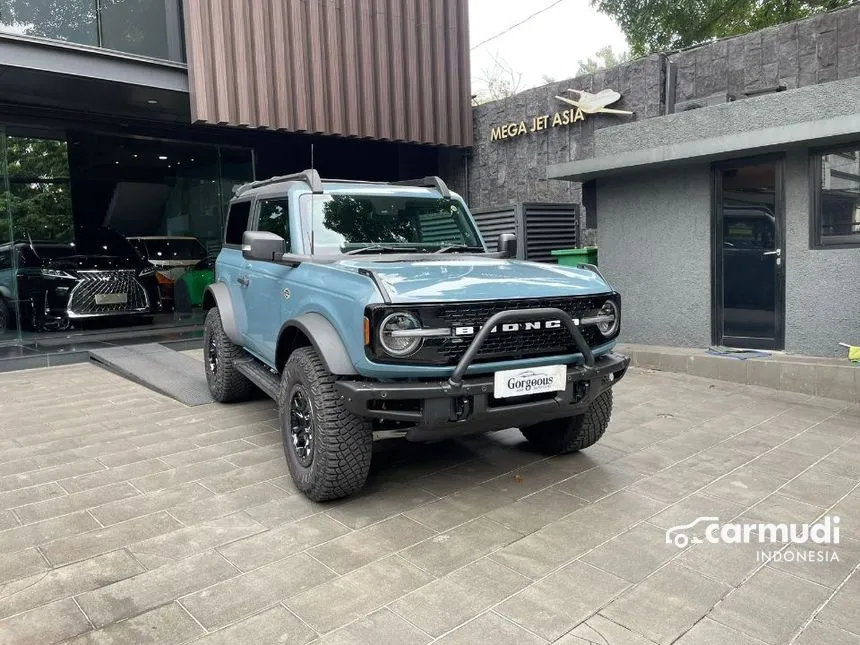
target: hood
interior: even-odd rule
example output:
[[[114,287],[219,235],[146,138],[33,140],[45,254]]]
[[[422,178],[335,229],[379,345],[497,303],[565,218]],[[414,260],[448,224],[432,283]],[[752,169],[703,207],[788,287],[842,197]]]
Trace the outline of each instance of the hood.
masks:
[[[345,260],[339,263],[342,268],[357,271],[362,268],[373,270],[385,286],[393,302],[424,302],[471,301],[589,295],[609,292],[613,289],[594,272],[577,268],[523,261],[493,259],[472,256],[467,258],[404,262],[378,262],[355,260]]]
[[[72,272],[80,270],[108,270],[131,269],[136,268],[131,259],[116,256],[96,255],[73,255],[58,258],[45,262],[44,267]]]

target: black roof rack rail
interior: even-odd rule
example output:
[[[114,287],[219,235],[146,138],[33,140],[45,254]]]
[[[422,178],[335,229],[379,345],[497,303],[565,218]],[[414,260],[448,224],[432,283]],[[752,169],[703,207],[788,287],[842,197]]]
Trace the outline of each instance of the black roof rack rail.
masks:
[[[428,176],[423,178],[397,181],[395,182],[391,182],[392,185],[398,185],[424,187],[435,188],[441,193],[444,198],[450,198],[450,192],[444,181],[439,176]]]
[[[263,180],[247,183],[238,187],[234,191],[234,196],[239,196],[249,190],[268,185],[294,180],[299,180],[306,183],[314,194],[323,194],[323,188],[319,173],[314,169],[309,169],[301,172],[288,175],[278,176]]]

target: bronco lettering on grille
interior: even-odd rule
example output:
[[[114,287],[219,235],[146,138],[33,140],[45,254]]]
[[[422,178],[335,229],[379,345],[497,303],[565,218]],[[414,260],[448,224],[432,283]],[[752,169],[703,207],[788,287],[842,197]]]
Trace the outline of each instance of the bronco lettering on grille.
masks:
[[[491,333],[496,333],[500,332],[504,333],[524,331],[529,331],[545,329],[556,329],[562,326],[561,320],[547,320],[519,323],[506,323],[492,328]],[[452,335],[458,337],[475,335],[481,326],[457,326],[452,329]],[[581,322],[577,319],[572,320],[576,326]]]

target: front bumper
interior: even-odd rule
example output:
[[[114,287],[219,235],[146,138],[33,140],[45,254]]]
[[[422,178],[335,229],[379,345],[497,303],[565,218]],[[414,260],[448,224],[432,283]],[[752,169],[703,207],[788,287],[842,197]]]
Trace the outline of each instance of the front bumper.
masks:
[[[614,385],[625,375],[630,361],[628,357],[612,353],[595,358],[593,366],[573,365],[567,368],[567,386],[565,390],[542,395],[497,399],[493,398],[494,380],[492,374],[464,379],[458,384],[448,381],[406,382],[337,381],[336,386],[348,409],[359,416],[408,424],[407,439],[419,441],[525,426],[552,419],[573,416],[584,413],[597,396]]]

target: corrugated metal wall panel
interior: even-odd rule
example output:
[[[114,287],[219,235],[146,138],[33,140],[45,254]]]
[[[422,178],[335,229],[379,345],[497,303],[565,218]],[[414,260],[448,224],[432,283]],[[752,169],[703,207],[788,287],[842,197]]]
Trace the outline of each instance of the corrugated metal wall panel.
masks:
[[[467,0],[184,0],[192,118],[196,122],[454,146],[472,146]]]

